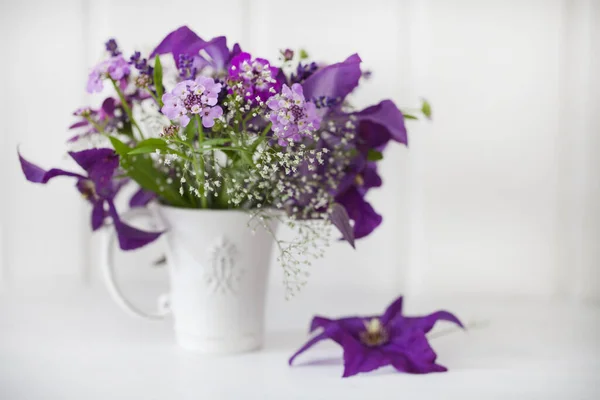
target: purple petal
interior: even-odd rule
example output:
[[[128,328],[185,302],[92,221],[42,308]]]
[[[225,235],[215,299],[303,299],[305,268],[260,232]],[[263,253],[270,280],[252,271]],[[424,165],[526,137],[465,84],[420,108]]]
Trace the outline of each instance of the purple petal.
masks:
[[[392,338],[391,342],[383,346],[382,350],[391,361],[391,363],[398,371],[412,373],[421,374],[433,372],[442,372],[448,369],[435,363],[437,356],[429,344],[424,332],[420,330],[411,330]]]
[[[342,345],[344,352],[344,370],[343,377],[346,378],[360,373],[369,372],[379,368],[390,364],[390,362],[383,352],[378,347],[370,348],[363,345],[357,340],[349,335],[345,335],[342,340]]]
[[[384,100],[378,104],[367,108],[354,114],[357,118],[359,122],[359,134],[361,138],[369,143],[371,148],[377,148],[383,145],[390,139],[407,145],[407,133],[402,113],[391,100]]]
[[[307,99],[317,98],[323,96],[331,98],[345,98],[358,84],[361,74],[360,66],[361,58],[356,54],[349,57],[343,62],[327,66],[319,70],[310,76],[302,85],[304,90],[304,94]]]
[[[147,205],[150,201],[156,198],[156,194],[150,191],[145,190],[141,187],[131,198],[128,205],[132,208],[139,207],[143,207]]]
[[[183,26],[168,34],[152,52],[150,58],[160,54],[173,53],[176,61],[184,49],[205,44],[207,43],[194,32],[186,26]]]
[[[377,214],[370,204],[365,201],[363,197],[356,188],[352,187],[341,195],[336,197],[336,201],[344,206],[350,217],[354,222],[354,233],[355,239],[359,239],[368,235],[381,224],[382,220],[381,215]]]
[[[464,329],[465,328],[461,321],[453,314],[449,312],[445,311],[438,311],[423,317],[402,317],[402,319],[397,321],[392,320],[392,324],[396,325],[400,325],[404,328],[417,329],[421,330],[427,333],[432,330],[437,321],[443,320],[454,323]]]
[[[81,179],[86,179],[85,177],[79,174],[66,171],[59,169],[54,168],[47,171],[41,168],[36,165],[31,163],[23,158],[19,152],[19,158],[22,170],[27,180],[31,182],[38,183],[46,184],[49,180],[57,176],[68,176],[75,177]]]
[[[380,320],[383,325],[387,325],[395,316],[402,313],[403,303],[403,297],[401,296],[395,300],[389,305],[380,319]]]
[[[88,121],[84,119],[84,120],[79,121],[69,126],[68,129],[75,129],[80,127],[87,126],[89,125],[89,121]]]
[[[96,187],[95,189],[101,197],[108,198],[113,196],[113,175],[119,165],[119,158],[114,150],[106,148],[92,149],[75,152],[69,152],[70,156],[88,173],[89,179],[93,181]]]
[[[144,246],[156,240],[163,232],[146,232],[128,225],[121,221],[113,202],[110,200],[108,201],[109,207],[109,213],[113,220],[120,247],[123,250],[133,250]]]
[[[95,231],[100,228],[103,224],[105,218],[104,201],[102,200],[94,203],[91,216],[91,222],[92,230]]]
[[[311,323],[310,330],[311,333],[315,331],[316,329],[321,328],[325,329],[329,323],[334,322],[330,319],[318,316],[315,316],[312,321]]]
[[[221,70],[224,68],[230,57],[230,53],[227,44],[226,37],[224,36],[214,38],[206,43],[206,45],[197,50],[191,54],[195,54],[202,49],[204,49],[212,59],[212,64],[217,70]]]
[[[342,234],[342,238],[348,242],[355,249],[355,244],[353,228],[350,222],[348,214],[343,206],[338,203],[334,203],[331,209],[330,220],[335,227],[338,228],[339,232]]]
[[[330,339],[330,338],[327,331],[325,331],[321,333],[312,338],[305,344],[295,353],[291,356],[288,362],[289,365],[292,365],[296,357],[307,350],[311,347],[315,345],[317,343],[323,340]]]

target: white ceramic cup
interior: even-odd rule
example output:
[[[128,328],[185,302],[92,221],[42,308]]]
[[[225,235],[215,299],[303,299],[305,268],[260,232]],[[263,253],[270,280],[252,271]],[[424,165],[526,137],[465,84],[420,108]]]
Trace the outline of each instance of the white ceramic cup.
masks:
[[[103,264],[108,289],[117,303],[126,311],[135,316],[153,319],[162,319],[172,313],[177,341],[184,349],[205,353],[233,353],[253,350],[262,347],[264,332],[264,315],[266,287],[276,222],[270,221],[267,230],[259,225],[254,234],[249,226],[250,213],[236,210],[205,210],[176,208],[162,205],[155,205],[146,209],[135,209],[123,214],[123,219],[127,221],[142,217],[154,219],[160,227],[167,230],[161,239],[166,243],[166,251],[170,280],[170,294],[160,298],[158,313],[152,314],[141,311],[125,298],[115,279],[114,266],[114,253],[116,246],[116,236],[113,228],[106,230],[104,245],[105,258]]]

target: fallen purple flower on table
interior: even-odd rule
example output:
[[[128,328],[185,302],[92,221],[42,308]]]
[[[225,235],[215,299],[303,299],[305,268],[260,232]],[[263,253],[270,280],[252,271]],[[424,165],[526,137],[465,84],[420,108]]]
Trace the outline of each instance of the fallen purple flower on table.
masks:
[[[329,319],[317,316],[312,320],[310,332],[322,327],[322,331],[311,339],[290,358],[289,362],[291,366],[296,357],[320,341],[330,339],[336,342],[343,348],[344,368],[343,377],[349,377],[360,373],[372,371],[381,367],[391,365],[398,371],[418,374],[447,371],[445,367],[435,363],[437,356],[429,344],[426,335],[433,327],[437,321],[442,320],[452,322],[463,328],[463,324],[452,314],[446,311],[438,311],[429,315],[420,317],[407,317],[402,314],[402,296],[393,302],[381,316],[355,317],[349,317],[337,319]]]
[[[22,170],[27,180],[36,183],[46,184],[50,179],[59,176],[69,176],[77,179],[76,187],[84,198],[92,204],[91,224],[94,231],[101,227],[108,216],[112,218],[117,234],[121,250],[132,250],[143,246],[155,240],[160,236],[162,232],[146,232],[130,226],[120,220],[113,200],[121,186],[120,182],[116,182],[113,178],[119,165],[119,157],[112,149],[101,148],[69,153],[70,157],[85,170],[87,177],[81,174],[54,168],[47,171],[26,160],[19,154]]]

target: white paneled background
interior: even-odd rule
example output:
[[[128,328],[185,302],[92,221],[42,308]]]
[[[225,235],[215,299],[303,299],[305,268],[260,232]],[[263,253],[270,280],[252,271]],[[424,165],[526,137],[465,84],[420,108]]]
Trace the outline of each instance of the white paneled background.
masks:
[[[370,196],[375,208],[384,215],[384,224],[370,237],[359,242],[356,253],[341,243],[333,247],[324,261],[314,265],[307,292],[342,285],[361,288],[362,292],[387,291],[433,294],[489,293],[495,295],[562,296],[577,299],[600,299],[600,81],[600,2],[592,0],[369,0],[312,0],[132,1],[0,1],[1,78],[0,191],[0,287],[22,288],[34,281],[70,280],[87,284],[97,283],[98,241],[88,230],[88,209],[67,178],[42,187],[24,182],[15,153],[18,144],[29,158],[47,167],[66,162],[63,145],[74,109],[93,100],[84,93],[87,71],[100,57],[105,39],[115,36],[127,54],[137,49],[150,50],[167,32],[186,23],[204,38],[222,35],[256,55],[275,60],[279,49],[304,47],[314,58],[334,63],[357,51],[374,76],[355,93],[355,105],[362,107],[390,97],[403,107],[415,107],[422,95],[434,105],[434,122],[410,124],[410,148],[389,148],[381,167],[385,185]],[[124,267],[130,279],[142,281],[154,273],[143,255],[127,255]],[[273,273],[274,288],[282,276],[275,266]]]

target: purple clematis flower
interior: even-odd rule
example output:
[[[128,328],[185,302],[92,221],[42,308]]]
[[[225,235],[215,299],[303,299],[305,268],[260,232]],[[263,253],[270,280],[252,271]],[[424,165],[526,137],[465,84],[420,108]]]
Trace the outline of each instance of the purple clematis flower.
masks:
[[[232,53],[239,52],[239,46],[235,46],[231,54],[228,48],[226,40],[224,36],[214,38],[210,41],[206,41],[201,38],[194,32],[186,26],[183,26],[168,34],[154,50],[150,55],[150,58],[161,54],[172,53],[176,63],[180,63],[181,55],[186,55],[193,58],[194,68],[199,70],[205,66],[212,66],[217,72],[225,70],[228,63],[231,59]]]
[[[384,100],[378,104],[352,114],[356,117],[358,124],[358,134],[363,146],[359,146],[359,150],[366,151],[370,149],[383,150],[387,143],[391,140],[408,145],[408,141],[404,118],[401,112],[391,100]]]
[[[463,328],[464,327],[457,317],[446,311],[439,311],[423,317],[407,317],[402,314],[402,296],[393,302],[381,316],[355,317],[349,317],[338,319],[330,319],[318,316],[313,318],[310,329],[311,333],[320,327],[322,331],[311,339],[290,358],[289,362],[291,366],[296,357],[320,341],[330,339],[342,346],[344,353],[344,370],[343,377],[348,377],[360,373],[372,371],[381,367],[391,365],[398,371],[418,374],[447,371],[445,367],[435,363],[437,356],[429,344],[426,335],[434,326],[437,321],[442,320],[452,322]]]
[[[327,66],[311,74],[302,84],[305,95],[308,99],[323,97],[334,99],[338,98],[343,99],[357,87],[361,74],[360,65],[361,59],[356,53],[347,58],[345,61]]]
[[[356,187],[351,187],[343,193],[335,197],[336,202],[344,206],[350,219],[354,222],[353,231],[354,229],[354,238],[359,239],[367,236],[371,233],[381,224],[383,219],[381,215],[374,210],[370,203],[367,202],[364,197]]]
[[[118,155],[112,149],[102,148],[68,153],[85,171],[86,175],[53,168],[47,171],[27,161],[19,154],[20,163],[27,180],[36,183],[46,184],[50,179],[59,176],[68,176],[76,178],[76,186],[82,196],[92,204],[91,224],[94,231],[101,227],[108,216],[112,218],[117,234],[121,250],[132,250],[143,246],[157,239],[163,232],[146,232],[128,225],[120,220],[114,203],[114,199],[120,188],[121,184],[115,182],[113,178],[119,165]]]

